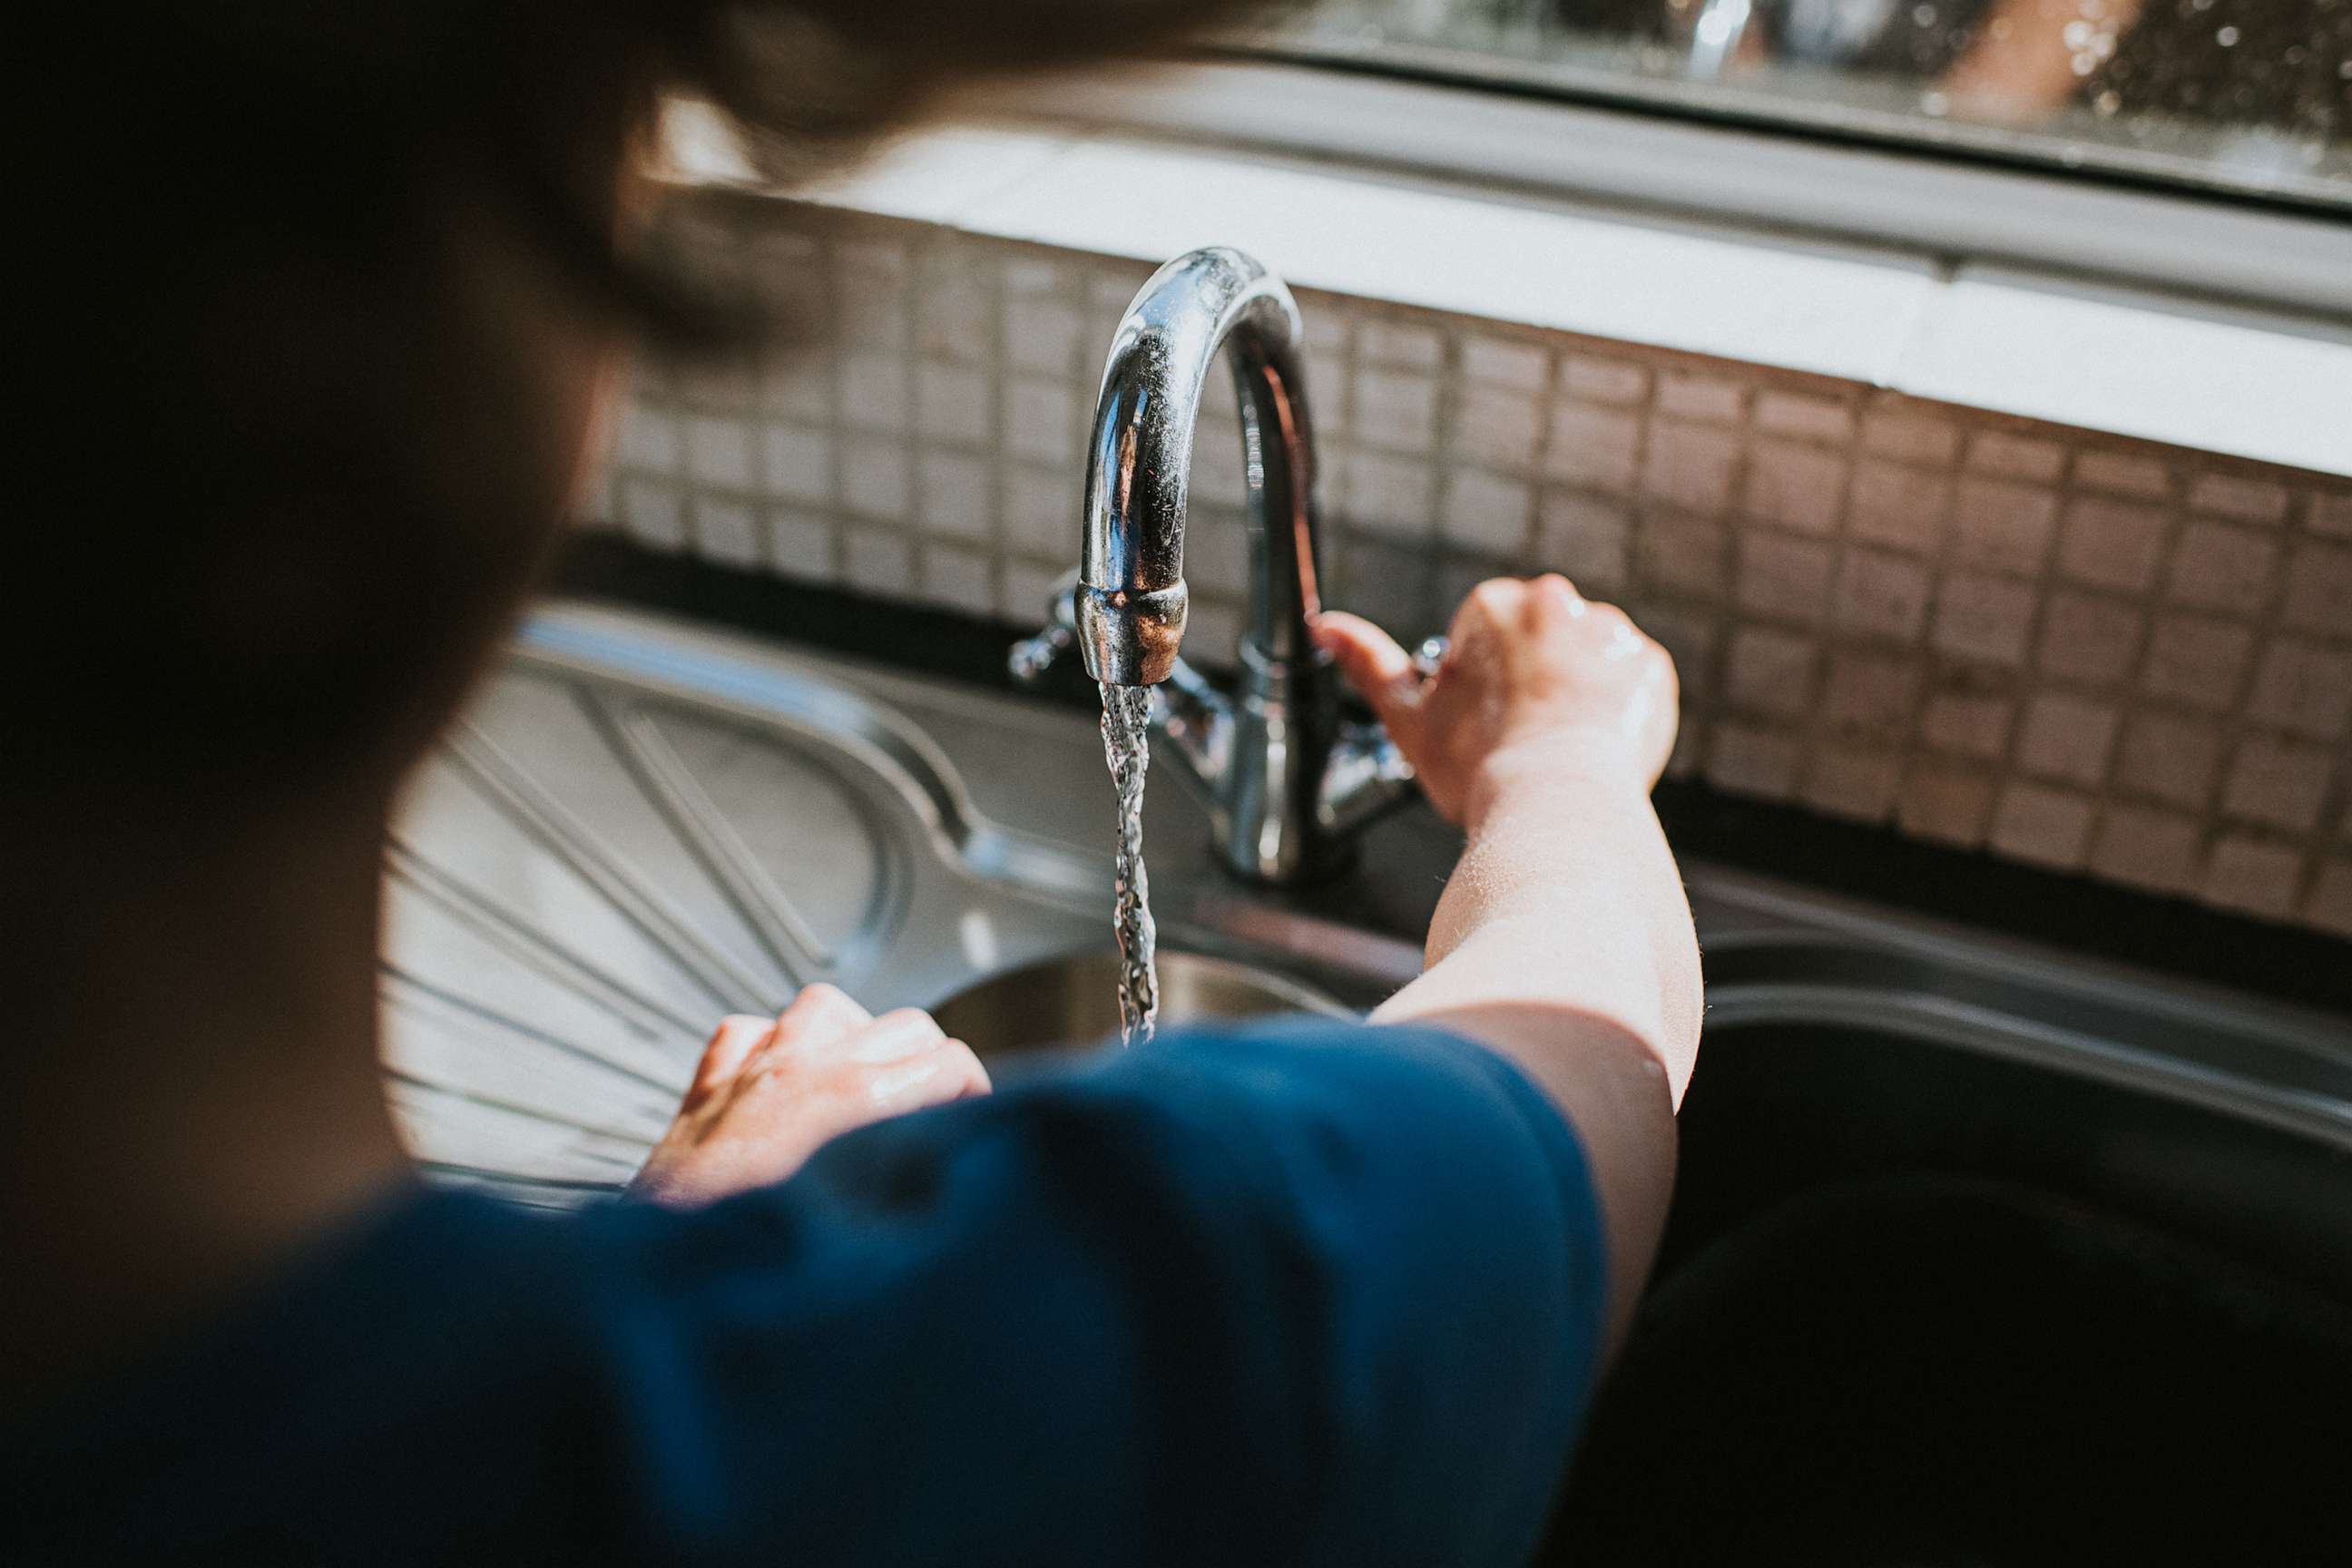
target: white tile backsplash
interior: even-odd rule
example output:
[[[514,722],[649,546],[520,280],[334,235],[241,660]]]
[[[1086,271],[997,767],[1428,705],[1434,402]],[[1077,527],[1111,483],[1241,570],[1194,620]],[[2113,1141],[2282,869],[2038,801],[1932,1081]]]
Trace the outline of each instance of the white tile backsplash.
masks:
[[[1677,658],[1686,711],[1674,775],[1953,845],[2352,935],[2352,484],[1886,394],[1861,381],[1771,371],[1303,289],[1328,601],[1378,617],[1409,640],[1440,627],[1458,593],[1485,574],[1556,570],[1628,608]],[[1109,333],[1150,264],[963,236],[940,226],[780,205],[709,226],[704,244],[740,247],[761,289],[814,310],[817,348],[633,377],[594,518],[646,546],[1033,625],[1077,549],[1085,427]],[[1245,592],[1240,453],[1223,364],[1213,368],[1192,478],[1192,646],[1215,661],[1233,645]]]

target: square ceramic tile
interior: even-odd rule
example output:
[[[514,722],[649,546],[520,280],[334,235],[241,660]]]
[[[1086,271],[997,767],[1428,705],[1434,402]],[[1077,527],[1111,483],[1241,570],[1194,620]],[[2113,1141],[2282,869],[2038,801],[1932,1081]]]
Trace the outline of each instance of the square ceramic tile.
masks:
[[[1423,540],[1432,536],[1434,475],[1426,460],[1360,450],[1350,453],[1347,460],[1341,512],[1347,522],[1400,540]]]
[[[2137,661],[2145,632],[2145,617],[2134,603],[2067,589],[2053,590],[2045,605],[2036,658],[2037,667],[2047,675],[2066,680],[2102,686],[2115,686],[2126,678]]]
[[[1439,533],[1450,542],[1516,560],[1524,553],[1533,521],[1532,488],[1524,480],[1508,479],[1470,468],[1456,468],[1446,475],[1438,510]]]
[[[1633,362],[1605,358],[1585,353],[1568,353],[1560,359],[1559,377],[1560,390],[1567,399],[1599,404],[1629,406],[1643,403],[1648,395],[1651,376],[1646,367]]]
[[[2207,900],[2246,913],[2271,919],[2284,918],[2293,908],[2300,887],[2302,857],[2293,847],[2251,835],[2231,834],[2215,842],[2208,859],[2201,891]]]
[[[1921,837],[1959,847],[1974,847],[1984,842],[1994,793],[1994,779],[1984,772],[1941,764],[1915,766],[1903,782],[1897,802],[1896,821],[1904,830]]]
[[[2269,597],[2279,553],[2275,532],[2192,518],[2182,530],[2168,567],[2167,595],[2173,603],[2249,617],[2263,608]]]
[[[2177,613],[2157,619],[2140,676],[2141,689],[2155,697],[2211,711],[2222,710],[2236,704],[2253,643],[2252,631],[2242,625]]]
[[[2341,490],[2319,489],[2313,492],[2309,500],[2306,525],[2310,532],[2320,537],[2336,540],[2352,540],[2352,489]]]
[[[1547,487],[1539,496],[1537,566],[1564,574],[1590,597],[1621,594],[1627,582],[1631,514],[1625,504],[1573,491]]]
[[[1813,706],[1813,673],[1819,650],[1811,637],[1759,626],[1746,626],[1736,629],[1731,637],[1726,679],[1727,699],[1747,712],[1793,717],[1806,714]]]
[[[2159,507],[2100,497],[2078,497],[2067,510],[2062,528],[2057,560],[2060,573],[2076,582],[2125,593],[2141,593],[2152,585],[2165,540],[2167,515]]]
[[[614,445],[615,460],[621,468],[654,474],[672,474],[677,470],[682,446],[677,416],[666,407],[634,397],[624,405]]]
[[[1815,712],[1816,721],[1832,732],[1897,740],[1908,732],[1918,704],[1922,672],[1911,658],[1842,648],[1832,652],[1827,675]]]
[[[1360,321],[1356,331],[1355,352],[1360,362],[1433,373],[1443,363],[1444,340],[1434,329],[1371,316]]]
[[[1545,389],[1549,374],[1549,353],[1539,344],[1515,340],[1473,334],[1464,337],[1461,346],[1461,369],[1465,380],[1533,395]]]
[[[1675,595],[1714,599],[1723,595],[1727,573],[1728,532],[1721,521],[1714,516],[1654,509],[1644,510],[1633,541],[1644,591],[1664,590]]]
[[[1705,707],[1711,700],[1715,678],[1716,651],[1720,640],[1721,624],[1707,608],[1696,605],[1653,602],[1641,606],[1636,618],[1642,630],[1666,650],[1675,666],[1686,710]]]
[[[1818,626],[1827,619],[1832,602],[1835,555],[1827,542],[1780,534],[1751,527],[1739,531],[1736,537],[1735,594],[1739,605],[1762,616]]]
[[[2007,695],[1960,689],[1937,690],[1930,696],[1921,713],[1920,738],[1927,747],[1940,752],[1997,763],[2007,756],[2017,710],[2016,700]]]
[[[2325,741],[2341,739],[2352,726],[2352,647],[2325,645],[2283,635],[2271,639],[2258,665],[2248,710],[2250,717],[2309,738]]]
[[[2345,937],[2352,937],[2352,859],[2339,859],[2323,863],[2303,912],[2305,921],[2315,927]]]
[[[1424,550],[1401,546],[1384,540],[1354,535],[1340,540],[1337,553],[1343,587],[1335,605],[1376,621],[1410,647],[1415,637],[1434,629],[1439,609],[1433,602],[1430,564]]]
[[[674,551],[686,549],[688,542],[684,490],[674,481],[623,474],[618,484],[619,525],[630,539],[656,549]]]
[[[1959,442],[1959,429],[1948,421],[1924,412],[1896,409],[1866,411],[1862,421],[1862,446],[1864,450],[1922,467],[1947,468],[1956,462]]]
[[[2307,832],[2317,826],[2330,780],[2336,772],[2336,756],[2330,749],[2304,742],[2255,735],[2243,739],[2231,761],[2222,791],[2222,809],[2235,818],[2295,832]]]
[[[1854,426],[1853,412],[1845,399],[1803,394],[1766,390],[1758,393],[1751,422],[1759,432],[1827,443],[1843,443],[1851,439]]]
[[[2015,752],[2020,766],[2030,775],[2095,788],[2104,782],[2118,729],[2118,714],[2111,705],[2053,691],[2036,698],[2028,707]]]
[[[917,366],[915,376],[915,426],[918,434],[928,441],[967,447],[983,447],[991,442],[995,429],[994,384],[986,371],[937,361],[925,361]]]
[[[1737,431],[1662,417],[1652,420],[1640,483],[1642,493],[1687,511],[1718,514],[1727,508],[1742,446]]]
[[[2034,589],[2031,584],[1964,573],[1949,573],[1944,578],[1937,596],[1931,642],[1939,650],[1957,657],[2011,666],[2022,664],[2034,607]]]
[[[915,587],[912,546],[908,537],[894,531],[865,525],[853,525],[844,530],[842,542],[844,578],[852,588],[877,596],[904,597]]]
[[[2116,787],[2124,792],[2161,801],[2192,811],[2204,811],[2210,803],[2221,756],[2223,738],[2218,728],[2206,721],[2155,712],[2135,714],[2125,727],[2116,768]]]
[[[829,425],[835,414],[835,379],[831,360],[803,345],[772,347],[762,374],[761,405],[767,412],[803,426]]]
[[[827,432],[789,425],[768,425],[763,435],[762,491],[772,499],[807,503],[829,503],[835,499],[835,440]]]
[[[1248,590],[1248,540],[1242,512],[1237,509],[1196,505],[1188,517],[1184,545],[1184,570],[1186,580],[1195,592],[1238,599],[1245,597]]]
[[[693,415],[688,420],[688,472],[698,485],[741,492],[755,489],[751,426],[739,420],[710,415]]]
[[[1786,799],[1791,794],[1801,756],[1801,747],[1790,735],[1742,723],[1724,722],[1714,727],[1706,763],[1707,781],[1728,792],[1765,799]]]
[[[1006,382],[1003,390],[1003,443],[1007,452],[1026,459],[1076,467],[1083,458],[1078,426],[1082,417],[1070,387],[1066,384],[1024,376]]]
[[[1541,414],[1534,397],[1512,390],[1474,384],[1462,387],[1448,455],[1503,472],[1527,472],[1535,463],[1542,430]]]
[[[926,450],[918,458],[918,528],[926,535],[971,541],[988,539],[993,533],[995,468],[986,459],[949,451]]]
[[[996,362],[996,299],[983,279],[974,274],[926,279],[919,299],[916,315],[916,347],[925,357],[977,367]]]
[[[1658,377],[1654,401],[1660,414],[1691,421],[1731,425],[1740,424],[1746,413],[1748,388],[1744,384],[1724,378],[1673,371]]]
[[[2038,575],[2042,570],[2057,514],[2058,497],[2048,488],[1994,479],[1964,478],[1957,487],[1949,559],[1958,564],[2021,576]]]
[[[2276,481],[2221,473],[2210,472],[2197,476],[2190,483],[2187,502],[2190,510],[2254,523],[2278,523],[2286,518],[2290,495],[2285,486]]]
[[[2095,832],[2089,866],[2094,875],[2145,890],[2165,894],[2185,893],[2194,887],[2200,834],[2197,819],[2175,812],[2117,804],[2108,805]]]
[[[1820,536],[1833,533],[1844,509],[1849,463],[1842,451],[1779,440],[1759,440],[1751,449],[1746,468],[1741,507],[1747,517],[1791,531]]]
[[[1427,453],[1434,446],[1437,383],[1429,376],[1371,366],[1359,367],[1351,384],[1351,437],[1358,442],[1399,452]]]
[[[764,519],[768,541],[768,557],[775,569],[786,575],[814,582],[830,582],[836,572],[835,530],[825,515],[791,507],[767,507]]]
[[[706,494],[696,497],[693,508],[693,529],[697,554],[719,563],[745,569],[760,566],[762,559],[761,540],[751,501]]]
[[[930,542],[923,546],[920,556],[920,594],[923,600],[971,616],[992,612],[994,603],[993,556],[982,550]]]
[[[1065,571],[1077,566],[1083,531],[1083,495],[1079,478],[1064,472],[1014,465],[1004,468],[1001,519],[1004,537],[1011,546],[1029,555],[1065,561]]]
[[[1865,458],[1856,466],[1848,511],[1848,531],[1856,538],[1913,552],[1933,552],[1950,518],[1954,489],[1951,477],[1880,459]]]
[[[2169,467],[2158,460],[2135,454],[2096,450],[2077,452],[2072,476],[2077,487],[2109,494],[2160,500],[2169,496],[2172,486]]]
[[[1969,435],[1963,466],[1971,471],[2047,485],[2057,480],[2064,469],[2067,449],[2057,440],[1982,429]]]
[[[903,522],[911,516],[910,449],[902,442],[889,437],[845,436],[840,445],[840,500],[845,510],[855,516]]]
[[[1063,569],[1046,563],[1020,558],[1007,558],[1001,563],[997,584],[999,616],[1020,627],[1042,623],[1058,589]]]
[[[2314,542],[2299,544],[2291,556],[2281,619],[2290,628],[2317,632],[2341,639],[2352,637],[2352,547]]]
[[[1628,494],[1632,489],[1642,424],[1634,414],[1564,401],[1553,406],[1542,456],[1543,469],[1548,475],[1612,494]]]
[[[1057,298],[1013,295],[1004,301],[1003,319],[1005,363],[1017,371],[1065,376],[1074,374],[1082,357],[1082,317],[1078,308]]]
[[[1890,752],[1832,745],[1817,752],[1807,766],[1798,793],[1801,803],[1831,815],[1864,823],[1883,821],[1893,813],[1902,770],[1901,758]]]
[[[2077,869],[2084,861],[2096,805],[2091,797],[2079,793],[2011,780],[2000,793],[1990,836],[1993,848],[2021,860],[2056,869]]]
[[[1925,623],[1931,587],[1926,567],[1916,561],[1879,551],[1856,547],[1847,550],[1838,583],[1836,618],[1841,629],[1863,636],[1906,642],[1916,640]]]
[[[842,423],[854,428],[887,433],[902,432],[908,428],[913,403],[908,360],[898,353],[860,352],[843,354],[838,365],[839,405]]]

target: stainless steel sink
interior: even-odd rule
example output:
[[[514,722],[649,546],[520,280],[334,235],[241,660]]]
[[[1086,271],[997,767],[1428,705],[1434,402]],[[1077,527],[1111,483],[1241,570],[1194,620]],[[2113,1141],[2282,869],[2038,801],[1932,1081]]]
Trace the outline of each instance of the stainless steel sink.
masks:
[[[394,836],[383,985],[390,1089],[415,1149],[433,1170],[541,1201],[572,1202],[625,1180],[660,1127],[717,1016],[779,1007],[800,984],[831,979],[873,1006],[933,1006],[983,1050],[1109,1033],[1112,989],[1092,982],[1109,935],[1111,801],[1097,735],[1084,715],[774,647],[636,612],[559,604],[534,619],[458,733],[419,780]],[[1780,1103],[1787,1125],[1807,1129],[1788,1156],[1858,1142],[1880,1151],[2006,1152],[2039,1170],[2242,1220],[2294,1253],[2342,1245],[2352,1152],[2352,1028],[2343,1020],[2070,958],[1696,864],[1685,869],[1708,964],[1710,1042],[1693,1105]],[[1457,841],[1424,810],[1402,812],[1368,834],[1360,874],[1320,892],[1278,899],[1244,891],[1212,868],[1207,813],[1171,770],[1155,772],[1145,818],[1163,952],[1171,1009],[1227,1010],[1244,965],[1248,1005],[1370,1007],[1418,971],[1419,942]],[[1685,1141],[1694,1194],[1708,1187],[1697,1121]]]
[[[1121,959],[1113,948],[1033,963],[985,979],[943,1001],[933,1011],[944,1032],[969,1044],[983,1059],[1030,1049],[1099,1042],[1120,1029],[1116,989]],[[1158,956],[1160,1026],[1289,1012],[1345,1016],[1347,1009],[1322,993],[1276,973],[1231,960],[1196,953],[1160,952]]]

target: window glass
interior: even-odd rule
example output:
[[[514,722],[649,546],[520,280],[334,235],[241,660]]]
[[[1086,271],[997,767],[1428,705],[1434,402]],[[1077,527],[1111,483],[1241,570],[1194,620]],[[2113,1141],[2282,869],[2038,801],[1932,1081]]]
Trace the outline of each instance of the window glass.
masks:
[[[1790,126],[1832,134],[2263,196],[2300,205],[2352,209],[2352,0],[1328,0],[1258,41],[1265,52],[1601,100],[1631,100],[1704,117]]]

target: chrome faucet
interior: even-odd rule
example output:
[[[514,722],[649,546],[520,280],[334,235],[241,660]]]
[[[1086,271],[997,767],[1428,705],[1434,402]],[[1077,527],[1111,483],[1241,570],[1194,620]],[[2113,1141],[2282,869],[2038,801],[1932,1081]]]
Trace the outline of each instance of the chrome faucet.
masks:
[[[1286,287],[1248,255],[1210,247],[1171,260],[1144,285],[1120,322],[1108,354],[1092,425],[1078,574],[1056,603],[1055,625],[1013,650],[1013,672],[1030,679],[1072,644],[1097,682],[1157,688],[1153,725],[1209,800],[1218,856],[1230,871],[1256,883],[1296,884],[1334,874],[1349,865],[1354,832],[1411,792],[1412,770],[1378,726],[1342,721],[1336,671],[1308,631],[1318,607],[1313,455],[1300,372],[1301,318]],[[1180,657],[1189,598],[1182,569],[1188,479],[1202,386],[1215,353],[1229,342],[1239,399],[1250,560],[1250,607],[1237,650],[1238,689],[1229,697]]]

